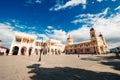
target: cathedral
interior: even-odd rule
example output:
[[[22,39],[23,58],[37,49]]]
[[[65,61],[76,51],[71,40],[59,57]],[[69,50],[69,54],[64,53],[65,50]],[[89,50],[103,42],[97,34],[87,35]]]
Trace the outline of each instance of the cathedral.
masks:
[[[90,40],[88,41],[81,42],[77,43],[73,43],[73,40],[71,36],[69,35],[67,39],[67,43],[65,47],[65,53],[68,54],[102,54],[110,52],[109,51],[108,47],[104,38],[102,34],[100,33],[98,37],[94,28],[91,28],[90,31]]]

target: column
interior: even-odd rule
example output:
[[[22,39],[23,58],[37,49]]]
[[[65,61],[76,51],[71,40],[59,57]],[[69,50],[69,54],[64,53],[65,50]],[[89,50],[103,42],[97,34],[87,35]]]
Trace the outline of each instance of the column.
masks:
[[[19,50],[17,55],[21,55],[21,47],[20,45]]]
[[[29,53],[29,47],[27,47],[26,52],[25,56],[26,54],[28,57]]]
[[[35,49],[34,46],[31,52],[31,55],[35,55]]]
[[[10,49],[10,51],[8,55],[12,55],[13,46],[11,46]]]

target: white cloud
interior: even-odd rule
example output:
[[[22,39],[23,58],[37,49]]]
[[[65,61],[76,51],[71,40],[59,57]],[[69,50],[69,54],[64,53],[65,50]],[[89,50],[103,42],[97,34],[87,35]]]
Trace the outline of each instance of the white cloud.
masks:
[[[93,0],[92,4],[96,3],[94,2]]]
[[[9,25],[1,23],[0,24],[0,38],[2,41],[2,45],[8,47],[9,48],[12,40],[13,38],[14,32],[16,31],[13,31],[13,27]]]
[[[77,19],[71,22],[75,24],[80,23],[85,23],[89,25],[89,24],[93,24],[100,18],[102,18],[106,16],[109,10],[109,8],[106,8],[102,13],[94,14],[81,14],[75,17],[77,18]]]
[[[97,32],[102,32],[110,48],[113,47],[119,46],[120,44],[120,40],[119,42],[120,38],[120,35],[119,37],[120,31],[119,32],[120,28],[120,14],[117,14],[120,12],[118,12],[111,14],[111,16],[106,18],[106,15],[110,14],[109,11],[111,9],[107,8],[102,12],[97,14],[81,14],[76,17],[77,19],[72,22],[76,24],[79,23],[85,23],[86,26],[89,26],[90,24],[93,25]],[[76,30],[73,32],[77,31],[80,33],[80,30],[83,28]],[[86,36],[87,34],[84,33],[82,35]],[[88,30],[88,27],[87,27],[83,27],[87,29],[86,30]],[[78,35],[78,33],[76,32],[77,34],[74,35]],[[116,8],[116,9],[117,10],[119,7]],[[79,38],[75,38],[76,40]],[[85,31],[86,32],[85,29],[83,32]]]
[[[104,0],[97,0],[98,2],[102,2]]]
[[[67,33],[65,31],[61,30],[55,30],[51,31],[53,32],[52,36],[50,33],[49,36],[49,37],[54,39],[59,40],[64,43],[66,42],[67,37]]]
[[[72,37],[74,42],[77,42],[86,41],[90,39],[89,32],[90,28],[85,26],[84,26],[80,28],[79,29],[68,32],[68,35],[69,33]]]
[[[36,34],[39,39],[42,39],[43,37],[43,40],[49,40],[49,37],[47,35],[43,34]]]
[[[110,0],[96,0],[99,2],[107,1],[111,1]],[[117,0],[111,0],[112,1],[115,2]]]
[[[39,4],[42,3],[42,2],[43,1],[39,0],[34,1]]]
[[[46,34],[47,33],[50,33],[51,31],[47,29],[45,29]]]
[[[26,3],[29,4],[33,4],[33,1],[31,0],[27,0]]]
[[[120,12],[120,7],[119,5],[116,9],[115,7],[115,10],[119,10]]]
[[[71,0],[67,2],[63,5],[64,4],[59,1],[57,1],[57,3],[54,7],[50,8],[50,10],[54,10],[57,11],[61,9],[65,9],[65,8],[77,6],[77,5],[82,4],[84,9],[85,7],[86,9],[86,0]]]
[[[28,0],[24,3],[26,3],[25,6],[32,5],[36,3],[37,4],[41,4],[43,0]]]
[[[47,26],[48,29],[53,29],[53,26]]]
[[[117,0],[112,0],[114,2]]]

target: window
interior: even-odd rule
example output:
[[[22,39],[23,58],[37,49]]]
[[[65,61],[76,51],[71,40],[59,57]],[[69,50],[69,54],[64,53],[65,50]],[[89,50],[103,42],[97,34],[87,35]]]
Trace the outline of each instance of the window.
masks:
[[[93,37],[95,37],[93,33],[92,36]]]
[[[34,39],[30,39],[29,42],[32,43],[34,42]]]
[[[18,38],[17,36],[16,41],[17,42],[21,42],[21,38]]]

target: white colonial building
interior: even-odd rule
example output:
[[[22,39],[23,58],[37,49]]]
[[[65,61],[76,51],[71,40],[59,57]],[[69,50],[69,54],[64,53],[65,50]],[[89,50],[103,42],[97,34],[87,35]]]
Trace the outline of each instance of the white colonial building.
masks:
[[[40,52],[41,50],[43,54],[61,54],[61,51],[62,53],[64,49],[64,45],[62,45],[60,41],[54,40],[51,39],[46,41],[40,40],[36,40],[37,38],[37,36],[24,33],[18,32],[16,32],[11,45],[9,55],[38,55]]]

